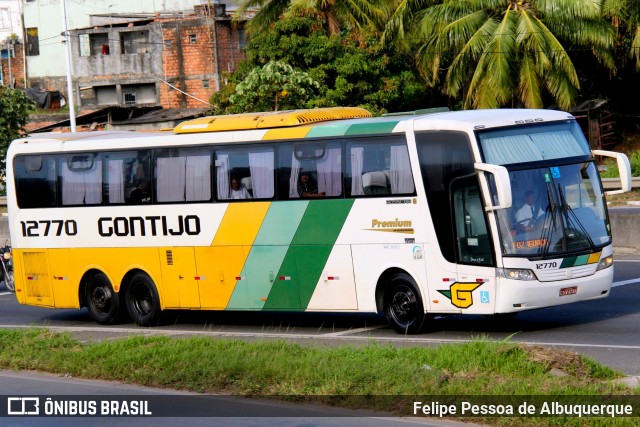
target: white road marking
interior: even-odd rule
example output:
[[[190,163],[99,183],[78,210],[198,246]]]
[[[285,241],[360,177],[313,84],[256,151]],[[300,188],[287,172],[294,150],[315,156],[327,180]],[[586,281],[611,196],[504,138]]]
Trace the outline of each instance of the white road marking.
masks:
[[[388,326],[386,325],[378,325],[376,326],[359,328],[346,330],[344,331],[322,334],[322,337],[340,337],[352,334],[374,330],[384,328]]]
[[[49,326],[45,325],[4,325],[0,324],[0,328],[14,329],[45,328],[52,331],[65,332],[95,332],[110,333],[117,332],[121,333],[151,336],[155,335],[174,336],[203,336],[229,338],[265,338],[325,340],[330,339],[337,339],[348,341],[368,341],[399,343],[432,344],[462,343],[473,342],[474,338],[465,339],[457,338],[425,338],[404,336],[400,338],[396,336],[388,337],[354,336],[345,335],[337,337],[331,334],[317,335],[312,334],[286,333],[235,332],[178,330],[121,328]],[[523,341],[512,340],[512,342],[530,345],[583,348],[601,348],[627,350],[640,350],[640,345],[615,345],[561,342]],[[504,338],[500,338],[491,341],[496,342],[504,342]]]
[[[0,296],[8,295],[12,294],[12,292],[0,292]]]
[[[631,279],[623,281],[614,282],[612,283],[612,287],[615,287],[627,285],[631,284],[640,283],[640,278],[634,278],[636,279]]]
[[[640,259],[614,259],[614,264],[617,263],[625,262],[632,263],[636,263],[640,262]]]

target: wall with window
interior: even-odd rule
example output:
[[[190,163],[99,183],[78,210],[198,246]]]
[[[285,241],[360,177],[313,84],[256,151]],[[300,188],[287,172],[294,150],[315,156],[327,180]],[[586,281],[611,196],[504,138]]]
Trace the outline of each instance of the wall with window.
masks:
[[[415,187],[406,144],[403,134],[374,137],[350,138],[309,142],[287,142],[272,144],[259,143],[242,145],[159,148],[151,150],[131,150],[40,155],[19,155],[13,161],[18,204],[20,208],[36,208],[40,207],[217,202],[259,200],[285,200],[306,198],[381,197],[415,195]]]
[[[71,31],[71,48],[74,67],[74,77],[80,81],[84,79],[93,79],[105,76],[131,78],[138,78],[162,72],[162,66],[160,58],[162,46],[153,40],[161,40],[161,36],[154,25],[146,25],[132,28],[125,27],[102,28],[87,30]]]

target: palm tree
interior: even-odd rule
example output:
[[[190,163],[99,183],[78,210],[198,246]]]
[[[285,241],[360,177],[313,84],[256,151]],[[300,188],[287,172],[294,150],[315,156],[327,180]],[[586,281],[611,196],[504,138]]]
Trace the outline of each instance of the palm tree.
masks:
[[[636,70],[640,71],[640,3],[636,0],[604,0],[603,5],[603,11],[606,17],[609,17],[618,34],[618,39],[625,55],[635,60]]]
[[[238,9],[237,14],[243,14],[250,10],[257,10],[256,15],[248,22],[248,29],[253,32],[265,30],[287,12],[308,13],[317,15],[322,19],[327,35],[335,35],[339,34],[343,26],[351,28],[368,26],[375,27],[380,25],[382,18],[381,6],[385,0],[244,0]]]
[[[394,37],[405,40],[416,33],[418,67],[429,84],[436,85],[444,73],[444,93],[455,98],[462,96],[465,108],[494,108],[507,105],[523,105],[529,108],[543,108],[543,92],[548,93],[561,108],[568,109],[573,105],[579,86],[578,76],[567,50],[590,49],[607,68],[615,70],[611,52],[616,35],[610,23],[602,18],[600,0],[442,0],[437,2],[428,0],[402,0],[388,24],[384,36],[388,39]]]

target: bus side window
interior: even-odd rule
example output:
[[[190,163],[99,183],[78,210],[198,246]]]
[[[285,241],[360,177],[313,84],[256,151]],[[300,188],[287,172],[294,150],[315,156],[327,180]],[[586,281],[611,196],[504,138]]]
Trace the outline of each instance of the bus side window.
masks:
[[[281,147],[279,154],[279,169],[278,178],[280,199],[293,199],[311,197],[340,197],[342,193],[342,141],[312,142],[298,143]]]
[[[20,208],[39,208],[52,207],[56,205],[57,195],[57,190],[56,181],[57,177],[56,168],[56,156],[52,155],[29,155],[16,157],[13,164],[15,180],[17,201]]]
[[[217,149],[215,153],[215,166],[216,192],[218,200],[267,199],[272,199],[275,195],[274,174],[275,156],[273,147],[251,145],[240,148],[225,148]]]
[[[95,205],[102,204],[102,157],[100,154],[88,153],[75,153],[60,156],[59,177],[61,187],[62,206]]]
[[[108,204],[117,204],[132,203],[132,193],[139,187],[142,182],[150,183],[149,175],[150,165],[149,161],[150,157],[150,153],[145,150],[140,151],[108,152],[103,155],[105,166],[105,196]]]
[[[212,154],[208,148],[173,148],[156,150],[155,161],[155,186],[157,202],[187,202],[210,201],[212,196],[211,187],[212,180],[211,176]]]
[[[393,135],[381,137],[370,137],[365,140],[355,139],[347,145],[347,172],[345,178],[346,186],[349,190],[349,196],[405,195],[415,195],[415,189],[406,142],[402,136]]]

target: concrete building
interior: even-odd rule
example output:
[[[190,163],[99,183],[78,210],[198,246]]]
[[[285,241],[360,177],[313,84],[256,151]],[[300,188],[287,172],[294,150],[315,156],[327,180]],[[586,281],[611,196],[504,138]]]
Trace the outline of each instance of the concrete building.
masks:
[[[23,53],[22,8],[22,4],[21,0],[0,0],[0,84],[10,86],[12,83],[14,87],[24,87],[24,81],[25,69],[23,59]]]
[[[83,106],[126,105],[162,105],[168,107],[201,107],[219,86],[220,72],[234,69],[244,43],[244,35],[241,27],[231,25],[231,14],[237,7],[237,2],[212,0],[99,0],[90,2],[66,0],[67,20],[71,41],[72,73],[76,104]],[[27,75],[28,86],[66,92],[66,71],[62,41],[62,16],[60,0],[25,0],[24,11]]]
[[[179,14],[132,15],[118,14],[111,23],[71,31],[71,49],[74,68],[74,83],[80,95],[80,106],[129,105],[160,105],[166,108],[196,108],[207,106],[210,95],[220,87],[220,72],[235,69],[236,62],[243,57],[244,36],[241,23],[233,25],[224,5],[196,5],[190,13],[186,11]]]

